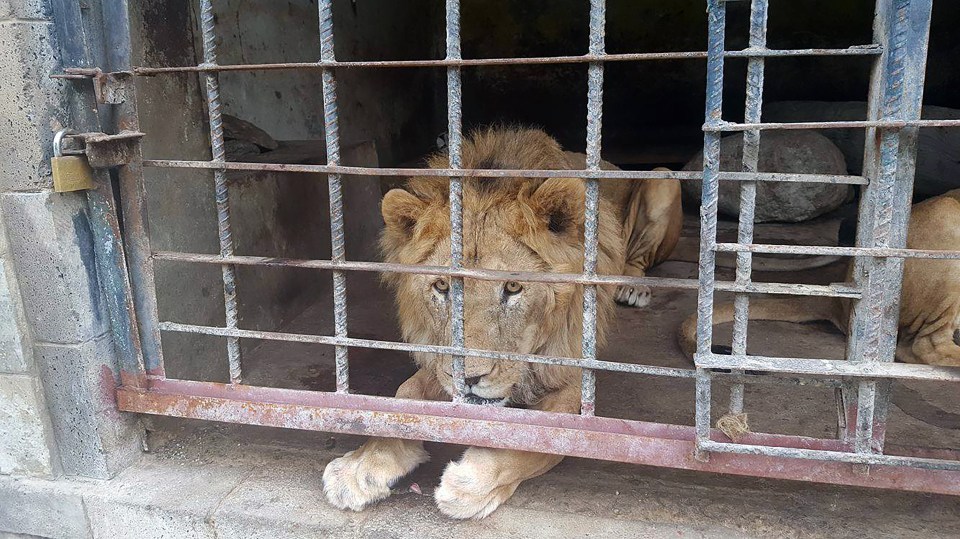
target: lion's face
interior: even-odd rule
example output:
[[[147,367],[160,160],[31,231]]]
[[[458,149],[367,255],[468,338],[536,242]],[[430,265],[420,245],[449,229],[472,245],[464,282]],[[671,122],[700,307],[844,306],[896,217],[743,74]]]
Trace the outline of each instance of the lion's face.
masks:
[[[463,265],[467,268],[533,272],[580,273],[583,267],[584,181],[572,178],[530,179],[512,178],[490,179],[466,178],[463,185]],[[468,279],[464,279],[464,335],[466,348],[573,357],[580,356],[582,317],[582,288],[573,284]],[[404,188],[388,191],[381,204],[385,227],[381,242],[385,261],[402,264],[448,266],[450,259],[449,178],[412,178]],[[532,405],[545,393],[579,381],[579,369],[536,363],[465,357],[465,374],[472,403]],[[449,345],[451,341],[451,285],[445,277],[408,274],[389,274],[384,277],[394,287],[403,337],[410,343]],[[569,167],[558,144],[546,134],[533,130],[491,130],[474,134],[463,143],[463,168],[536,169],[561,169]],[[615,261],[623,262],[623,246],[619,221],[608,201],[601,200],[599,272],[620,273]],[[419,366],[434,373],[437,380],[452,395],[452,358],[430,354],[414,354]],[[612,290],[601,286],[598,317],[598,338],[602,340],[604,323],[610,313]],[[447,167],[446,157],[437,156],[429,164],[434,168]]]
[[[561,284],[511,281],[487,281],[464,278],[464,339],[466,348],[521,353],[535,353],[543,350],[552,331],[544,322],[566,315],[556,311],[569,305],[574,292],[574,286]],[[448,345],[451,341],[451,284],[445,276],[406,275],[400,278],[397,291],[406,340],[411,342]],[[467,356],[465,360],[468,400],[475,403],[504,405],[511,401],[522,402],[537,395],[529,395],[538,381],[533,365],[522,362]],[[506,227],[502,226],[503,221],[489,219],[481,229],[465,236],[464,257],[466,266],[509,271],[550,271],[547,265]],[[441,385],[452,395],[451,357],[418,353],[416,358],[421,367],[432,369]],[[423,262],[427,265],[449,265],[450,241],[446,238],[438,242]],[[475,215],[465,220],[465,231],[478,224]]]

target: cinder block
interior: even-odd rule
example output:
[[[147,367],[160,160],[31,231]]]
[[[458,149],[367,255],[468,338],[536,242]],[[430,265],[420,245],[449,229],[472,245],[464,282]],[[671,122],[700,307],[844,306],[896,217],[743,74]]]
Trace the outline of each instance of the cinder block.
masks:
[[[35,345],[35,358],[43,382],[54,431],[64,472],[68,474],[105,479],[113,476],[139,457],[141,452],[140,431],[135,415],[121,413],[116,409],[115,392],[117,381],[113,343],[108,335],[79,345],[65,345],[42,343]]]
[[[11,257],[14,262],[21,297],[30,299],[24,302],[25,313],[35,342],[80,343],[94,339],[108,331],[109,321],[100,293],[91,232],[84,198],[81,194],[41,192],[37,193],[7,193],[0,196],[0,207],[7,232]]]
[[[37,475],[51,475],[55,469],[52,448],[52,435],[40,385],[35,378],[24,375],[0,375],[0,474]],[[5,504],[0,502],[0,512]]]
[[[5,141],[0,147],[0,191],[36,190],[51,187],[49,158],[52,154],[52,135],[61,128],[66,115],[64,83],[48,76],[60,69],[53,44],[53,25],[45,22],[0,23],[0,81],[0,117],[0,140]]]
[[[0,477],[0,529],[16,537],[20,534],[25,537],[39,537],[57,539],[77,539],[90,537],[81,495],[55,481],[6,477]]]
[[[0,22],[12,19],[19,20],[49,20],[51,15],[51,10],[50,0],[0,0]]]
[[[29,355],[29,349],[25,348],[23,340],[28,336],[22,314],[18,288],[12,271],[13,267],[6,254],[1,254],[0,259],[0,373],[26,373],[30,368]],[[4,236],[0,231],[0,237]]]

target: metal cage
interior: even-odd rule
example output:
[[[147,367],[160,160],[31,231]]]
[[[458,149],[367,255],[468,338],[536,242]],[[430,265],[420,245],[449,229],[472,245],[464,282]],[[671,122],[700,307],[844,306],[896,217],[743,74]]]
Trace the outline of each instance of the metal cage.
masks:
[[[112,197],[102,188],[89,194],[96,229],[109,240],[97,255],[106,267],[114,335],[122,360],[122,384],[117,393],[120,410],[220,421],[507,448],[712,472],[960,494],[960,453],[928,449],[884,448],[884,434],[891,379],[960,381],[960,369],[893,363],[897,328],[897,309],[904,257],[960,259],[960,252],[905,250],[919,127],[960,127],[960,120],[920,120],[932,0],[877,0],[873,43],[842,49],[767,49],[767,0],[752,0],[749,48],[728,52],[724,43],[726,0],[708,0],[708,47],[706,51],[614,54],[605,53],[605,1],[590,0],[589,50],[583,56],[463,59],[460,52],[460,0],[446,0],[446,59],[436,60],[339,62],[334,56],[332,0],[318,0],[321,44],[318,62],[219,66],[212,0],[200,0],[203,64],[179,67],[129,66],[129,44],[119,46],[117,71],[136,77],[195,72],[205,80],[212,149],[210,161],[143,160],[138,153],[119,168],[124,230],[121,238]],[[574,173],[587,183],[584,266],[581,274],[522,273],[465,268],[462,263],[462,182],[465,177],[569,177],[570,171],[532,170],[464,170],[461,166],[461,70],[470,66],[581,63],[588,70],[586,168]],[[600,170],[604,63],[703,58],[707,61],[703,172],[634,172]],[[450,166],[446,169],[361,168],[341,165],[336,75],[343,68],[385,69],[433,66],[446,69]],[[355,347],[451,354],[456,391],[463,396],[465,355],[582,367],[582,413],[577,415],[477,406],[461,402],[423,402],[350,394],[349,349]],[[596,275],[599,180],[603,178],[702,179],[699,279],[640,278]],[[226,162],[218,74],[226,70],[321,70],[327,165],[302,165]],[[451,263],[448,268],[347,261],[344,246],[342,183],[365,173],[386,176],[434,175],[450,178]],[[227,170],[277,170],[328,175],[333,254],[330,260],[297,260],[235,255],[226,178]],[[463,279],[508,280],[575,283],[584,287],[582,356],[573,358],[518,354],[464,348]],[[678,369],[596,359],[596,285],[634,284],[699,290],[696,369]],[[417,273],[448,276],[452,284],[452,339],[449,347],[350,338],[347,326],[346,271]],[[762,123],[761,116],[765,58],[790,56],[868,56],[874,59],[866,121]],[[863,187],[856,247],[806,247],[754,244],[753,217],[757,181],[852,183]],[[844,297],[856,299],[846,361],[760,357],[746,355],[748,293]],[[752,432],[736,443],[711,427],[711,391],[715,377],[732,379],[731,412],[742,411],[744,384],[811,382],[836,388],[842,393],[841,434],[837,440]],[[326,336],[257,331],[239,328],[234,271],[240,265],[278,266],[332,270],[335,332]],[[220,255],[152,251],[148,242],[142,167],[208,168],[215,178]],[[865,128],[867,138],[863,176],[757,173],[758,151],[764,129]],[[696,386],[695,427],[595,417],[595,370],[694,379]],[[238,340],[246,338],[332,345],[336,351],[336,392],[316,392],[244,385]],[[226,317],[221,328],[159,320],[153,272],[155,259],[219,266],[222,270]],[[823,254],[856,257],[855,283],[827,286],[757,283],[751,281],[752,253]],[[230,378],[227,384],[172,379],[165,376],[160,331],[196,333],[226,337]],[[724,62],[727,57],[748,58],[746,112],[743,124],[723,121]],[[711,352],[714,292],[736,292],[733,355]],[[718,187],[721,181],[740,182],[741,210],[737,243],[717,242]],[[742,172],[719,172],[720,136],[740,130],[745,136]],[[117,130],[138,131],[136,103],[130,97],[117,106]],[[737,252],[736,281],[715,280],[717,252]],[[107,2],[118,18],[127,18],[125,1]]]

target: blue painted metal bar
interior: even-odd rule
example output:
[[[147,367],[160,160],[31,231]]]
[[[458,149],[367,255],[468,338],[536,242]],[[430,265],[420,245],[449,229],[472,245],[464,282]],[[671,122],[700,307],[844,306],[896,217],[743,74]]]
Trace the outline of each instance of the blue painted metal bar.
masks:
[[[715,250],[718,212],[720,153],[720,132],[705,130],[704,136],[702,192],[700,214],[701,218],[699,276],[699,290],[697,308],[697,356],[711,354],[713,309],[715,284]],[[722,108],[726,6],[724,0],[707,0],[708,13],[708,54],[706,80],[706,98],[705,125],[711,125],[722,121]],[[697,369],[696,415],[697,448],[708,439],[710,424],[710,387],[711,381],[709,372],[704,369]],[[698,458],[706,458],[705,453],[698,451]]]
[[[761,123],[762,102],[764,78],[764,59],[760,57],[752,57],[748,60],[746,98],[744,118],[745,123]],[[753,180],[740,183],[740,192],[738,244],[753,244],[753,237],[757,184]],[[732,345],[732,354],[743,355],[747,353],[747,339],[749,308],[749,296],[745,294],[736,294],[734,302],[734,321]],[[766,48],[767,36],[768,0],[752,0],[749,44],[750,48],[761,49]],[[760,145],[760,130],[751,130],[743,132],[742,172],[756,173],[758,168]],[[736,274],[736,282],[742,286],[747,286],[751,283],[752,261],[752,253],[745,251],[737,253]],[[729,410],[731,414],[743,413],[744,399],[744,385],[736,384],[731,388]]]

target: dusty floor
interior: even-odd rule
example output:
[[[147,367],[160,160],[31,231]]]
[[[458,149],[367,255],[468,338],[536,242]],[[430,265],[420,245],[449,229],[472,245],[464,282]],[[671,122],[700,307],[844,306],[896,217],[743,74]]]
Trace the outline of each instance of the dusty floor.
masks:
[[[905,536],[921,533],[929,537],[960,537],[960,498],[732,477],[658,469],[569,458],[551,473],[524,484],[507,504],[514,508],[551,512],[584,528],[567,530],[569,536],[589,535],[591,526],[607,519],[653,523],[682,535],[810,536],[817,537]],[[656,289],[653,304],[642,310],[618,308],[618,319],[599,358],[689,369],[676,343],[675,329],[695,307],[696,291]],[[315,451],[315,464],[303,475],[304,488],[316,489],[317,504],[323,504],[319,478],[325,461],[358,445],[356,437],[163,421],[154,425],[164,433],[154,438],[158,454],[204,453],[203,440],[236,439],[242,446],[252,442]],[[693,385],[691,381],[599,372],[597,415],[693,425]],[[829,437],[836,435],[836,406],[833,390],[813,387],[755,386],[746,388],[746,407],[754,431]],[[960,431],[932,426],[949,424],[960,412],[960,394],[932,384],[912,383],[897,388],[888,428],[888,444],[960,448]],[[266,341],[245,359],[246,383],[318,390],[333,390],[333,349],[320,346]],[[842,359],[845,337],[827,324],[756,323],[750,325],[749,352],[753,354]],[[371,274],[351,274],[348,283],[350,336],[398,341],[392,300]],[[359,394],[389,395],[414,371],[406,353],[356,349],[350,351],[352,385]],[[431,444],[434,459],[396,487],[401,494],[370,510],[376,512],[410,511],[443,525],[427,497],[411,493],[407,486],[414,481],[429,495],[445,463],[456,457],[461,448]],[[330,334],[332,306],[328,297],[282,329],[292,332]],[[820,269],[791,273],[757,273],[757,281],[827,283],[843,280],[841,262]],[[652,275],[696,278],[696,265],[686,262],[668,262],[655,269]],[[725,391],[719,385],[714,392],[717,412],[726,407]],[[717,343],[729,342],[729,327],[721,328]],[[720,269],[718,279],[733,279],[733,270]]]

